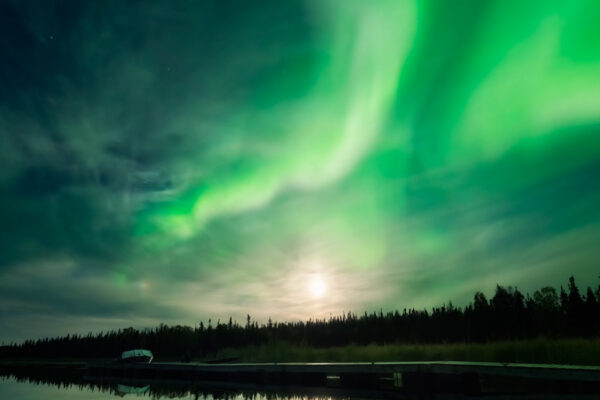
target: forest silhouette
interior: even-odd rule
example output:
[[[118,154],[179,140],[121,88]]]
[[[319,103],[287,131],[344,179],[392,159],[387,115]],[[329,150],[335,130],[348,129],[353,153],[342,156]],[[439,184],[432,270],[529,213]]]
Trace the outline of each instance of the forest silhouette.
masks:
[[[427,310],[405,309],[385,313],[381,311],[358,315],[351,312],[326,319],[312,319],[307,321],[258,323],[248,315],[244,325],[230,319],[226,322],[200,322],[196,327],[159,325],[155,328],[138,329],[128,328],[86,335],[72,334],[63,337],[24,341],[0,346],[0,358],[111,358],[130,348],[149,348],[157,358],[207,358],[226,348],[238,348],[281,343],[318,347],[353,345],[409,343],[414,344],[447,343],[477,343],[507,340],[518,340],[542,337],[551,338],[590,338],[600,336],[600,285],[594,290],[590,287],[582,294],[571,276],[566,288],[545,287],[535,291],[532,296],[522,294],[517,288],[497,285],[493,297],[489,300],[481,291],[474,294],[473,301],[464,307],[457,307],[450,303]]]

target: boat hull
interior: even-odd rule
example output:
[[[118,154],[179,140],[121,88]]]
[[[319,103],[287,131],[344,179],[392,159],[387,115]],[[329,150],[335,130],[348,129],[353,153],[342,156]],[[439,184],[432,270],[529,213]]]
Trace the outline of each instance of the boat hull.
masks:
[[[147,364],[151,363],[152,359],[152,357],[146,356],[136,356],[132,357],[124,358],[118,360],[118,363],[136,363]]]

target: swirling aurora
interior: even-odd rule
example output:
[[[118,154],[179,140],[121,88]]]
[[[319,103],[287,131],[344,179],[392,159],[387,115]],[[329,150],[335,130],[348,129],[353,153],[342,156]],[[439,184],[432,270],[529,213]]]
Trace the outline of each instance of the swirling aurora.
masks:
[[[2,238],[0,256],[0,339],[7,340],[127,326],[154,326],[161,322],[194,324],[203,318],[243,320],[248,313],[259,319],[293,320],[383,308],[428,307],[450,300],[464,305],[477,289],[489,293],[496,284],[517,285],[524,292],[548,285],[560,285],[573,273],[582,285],[597,285],[600,229],[600,8],[598,1],[307,1],[240,2],[1,2],[0,47],[0,166]]]

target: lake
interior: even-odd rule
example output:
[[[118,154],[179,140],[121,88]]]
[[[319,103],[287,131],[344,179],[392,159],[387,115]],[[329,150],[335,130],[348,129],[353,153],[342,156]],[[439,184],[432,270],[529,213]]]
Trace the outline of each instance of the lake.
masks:
[[[462,399],[511,400],[540,399],[540,395],[523,394],[515,395],[503,395],[465,396],[458,394],[426,394],[354,389],[337,387],[320,387],[274,386],[251,384],[241,384],[226,382],[187,382],[146,380],[138,382],[122,378],[87,377],[81,368],[55,366],[54,368],[29,366],[9,367],[5,365],[0,367],[0,399],[42,399],[46,400],[63,399],[79,399],[83,400],[123,398],[174,399],[212,399],[219,400],[242,399],[265,400],[301,399],[306,400],[331,399],[386,399],[437,400]],[[544,399],[557,399],[585,400],[598,399],[597,392],[591,393],[584,394],[557,394],[547,393],[543,395]]]
[[[26,380],[18,381],[15,377],[8,378],[4,377],[0,379],[0,399],[37,399],[52,400],[56,399],[79,400],[95,400],[121,398],[126,396],[129,398],[176,399],[225,399],[229,400],[238,399],[267,400],[290,399],[304,399],[308,400],[329,399],[341,399],[364,398],[364,394],[353,396],[348,393],[333,394],[323,387],[324,391],[321,395],[317,389],[301,392],[282,392],[264,391],[231,387],[223,389],[204,387],[192,387],[161,385],[132,386],[116,384],[101,385],[93,384],[53,384],[41,382],[37,383]],[[377,398],[377,394],[373,394],[370,398]]]
[[[442,395],[438,396],[424,395],[391,395],[372,393],[333,393],[324,388],[325,392],[321,393],[317,390],[298,392],[279,392],[229,388],[220,390],[200,387],[192,388],[147,385],[142,387],[136,387],[114,384],[102,386],[91,384],[53,384],[40,382],[20,381],[13,377],[0,377],[0,399],[36,399],[53,400],[57,399],[66,400],[99,400],[125,398],[171,399],[234,400],[240,399],[249,400],[291,400],[300,399],[305,400],[370,399],[384,398],[388,399],[392,398],[412,400],[468,400],[475,400],[479,397],[455,395]],[[597,395],[544,395],[543,399],[586,400],[598,399]],[[515,400],[538,399],[542,397],[527,395],[515,396],[484,396],[480,399],[493,400]]]

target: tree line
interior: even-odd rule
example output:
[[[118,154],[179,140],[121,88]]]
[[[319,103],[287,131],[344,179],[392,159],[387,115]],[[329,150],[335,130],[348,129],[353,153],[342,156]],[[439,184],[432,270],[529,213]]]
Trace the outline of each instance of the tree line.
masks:
[[[574,278],[570,277],[566,288],[561,286],[559,291],[549,286],[535,291],[532,296],[523,294],[515,287],[497,285],[493,296],[489,300],[481,291],[474,294],[473,301],[464,307],[455,307],[452,302],[427,310],[406,309],[387,312],[380,311],[358,315],[351,312],[326,319],[313,319],[295,322],[273,322],[270,318],[267,323],[260,324],[248,315],[244,325],[230,319],[226,322],[200,322],[196,327],[160,325],[154,328],[139,329],[129,328],[84,335],[73,334],[62,337],[33,340],[0,346],[0,358],[24,357],[47,358],[110,358],[118,356],[122,351],[134,348],[148,348],[158,357],[180,357],[209,358],[222,349],[280,343],[321,347],[353,344],[432,343],[480,342],[548,337],[552,338],[579,337],[589,338],[600,336],[600,284],[595,291],[589,286],[585,294],[581,294]]]

